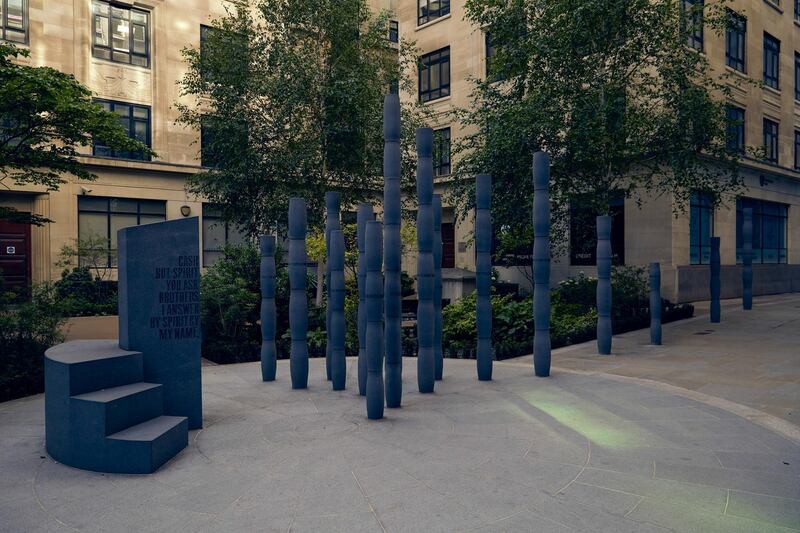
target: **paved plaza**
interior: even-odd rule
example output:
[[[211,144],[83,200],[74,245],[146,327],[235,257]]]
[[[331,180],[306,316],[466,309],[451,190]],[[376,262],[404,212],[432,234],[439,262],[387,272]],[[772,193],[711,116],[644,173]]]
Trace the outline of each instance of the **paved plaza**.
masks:
[[[203,367],[204,430],[190,432],[190,446],[152,476],[126,476],[85,472],[54,463],[44,452],[43,395],[0,404],[0,531],[55,531],[547,531],[666,531],[739,532],[800,530],[800,443],[724,409],[685,396],[678,389],[650,386],[624,377],[556,371],[550,379],[537,379],[521,360],[496,364],[493,382],[477,382],[474,361],[445,360],[445,379],[431,396],[416,393],[415,360],[405,359],[403,408],[387,411],[384,421],[367,421],[364,400],[356,394],[355,359],[348,360],[348,390],[335,393],[324,379],[324,360],[311,360],[310,390],[291,390],[286,360],[279,363],[277,383],[261,383],[258,363]]]

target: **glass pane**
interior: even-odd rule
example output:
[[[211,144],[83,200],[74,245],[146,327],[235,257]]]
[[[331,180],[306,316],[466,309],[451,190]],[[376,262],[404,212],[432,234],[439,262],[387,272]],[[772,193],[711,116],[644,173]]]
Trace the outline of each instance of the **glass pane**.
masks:
[[[129,22],[115,17],[112,22],[112,42],[114,50],[129,51]]]
[[[221,210],[214,205],[208,204],[203,204],[203,217],[221,217]]]
[[[148,132],[147,123],[139,121],[134,121],[134,138],[146,144],[147,142],[147,136]]]
[[[109,60],[111,59],[111,54],[109,50],[96,48],[94,51],[93,55],[96,57]]]
[[[701,260],[701,264],[710,264],[710,247],[703,247],[702,250]]]
[[[218,220],[206,220],[204,217],[203,224],[203,246],[204,250],[212,250],[219,249],[225,244],[225,230],[224,223]]]
[[[79,217],[78,221],[79,227],[79,239],[102,238],[107,238],[108,228],[107,223],[108,219],[106,214],[96,213],[79,213]]]
[[[94,5],[94,11],[95,13],[108,15],[109,13],[109,7],[106,3],[95,2]]]
[[[148,65],[148,59],[145,57],[136,56],[132,56],[130,59],[131,64],[133,65],[147,67]]]
[[[214,251],[204,250],[203,254],[204,266],[208,267],[209,266],[213,266],[217,261],[221,259],[223,255],[222,252]]]
[[[20,29],[20,30],[24,29],[23,6],[23,0],[8,0],[7,5],[7,27],[12,28]]]
[[[449,60],[441,63],[441,81],[442,85],[449,85],[450,81],[449,77],[450,73],[449,71],[450,67]]]
[[[700,232],[700,209],[696,207],[691,207],[690,212],[690,246],[696,246],[700,244],[699,240]]]
[[[433,89],[440,88],[439,67],[440,66],[436,65],[429,70],[430,74],[430,87]]]
[[[134,106],[133,109],[133,115],[136,119],[137,118],[147,119],[149,114],[147,109],[142,107]]]
[[[148,24],[147,23],[147,15],[148,14],[136,11],[131,11],[130,17],[132,22],[144,25]]]
[[[96,15],[95,18],[95,44],[102,46],[109,46],[108,25],[108,18],[102,16]]]
[[[111,9],[111,13],[114,18],[119,18],[125,20],[129,19],[129,11],[125,9],[113,7]]]
[[[702,245],[710,245],[711,231],[711,219],[707,210],[703,210],[701,218],[700,231],[700,239]]]
[[[137,224],[137,216],[134,214],[112,214],[110,219],[111,225],[110,240],[112,249],[117,249],[117,231],[124,228],[138,225]]]
[[[140,202],[140,213],[145,214],[161,215],[163,220],[166,214],[166,203],[162,201],[150,201],[144,200]]]
[[[106,198],[86,196],[78,196],[78,207],[79,211],[89,210],[94,211],[101,211],[106,212],[108,209],[108,202]]]
[[[163,222],[166,218],[164,216],[154,215],[141,215],[139,220],[140,220],[139,224],[146,224],[159,222]]]
[[[699,264],[700,259],[699,254],[699,249],[696,247],[691,247],[690,250],[690,264]]]
[[[130,60],[130,56],[128,53],[124,52],[118,52],[114,51],[112,57],[113,61],[128,63]]]
[[[762,248],[777,249],[779,246],[779,240],[778,219],[774,217],[764,217],[762,222],[763,226],[763,237]]]
[[[243,244],[246,240],[246,234],[234,225],[230,224],[228,226],[228,236],[227,243],[235,245]]]
[[[133,25],[133,51],[142,54],[146,53],[146,30],[144,26],[138,25]]]
[[[116,103],[114,107],[114,112],[124,117],[129,117],[130,113],[130,106],[124,104]]]
[[[110,209],[112,212],[123,213],[137,213],[137,208],[138,204],[137,200],[133,199],[124,199],[112,198],[110,201]]]

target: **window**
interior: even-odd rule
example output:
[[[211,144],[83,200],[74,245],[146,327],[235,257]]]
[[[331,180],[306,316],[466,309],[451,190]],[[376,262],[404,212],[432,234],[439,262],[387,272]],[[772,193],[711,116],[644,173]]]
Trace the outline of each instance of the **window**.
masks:
[[[450,13],[450,0],[418,0],[418,25],[421,25],[425,24]]]
[[[201,166],[212,168],[218,166],[218,162],[215,153],[215,146],[214,142],[215,136],[215,130],[210,119],[203,117],[201,118],[200,133],[200,146]]]
[[[245,242],[245,234],[234,225],[227,222],[222,219],[221,210],[216,206],[212,204],[203,204],[202,212],[203,218],[202,224],[203,230],[203,267],[211,266],[223,256],[223,248],[227,245],[235,245]]]
[[[779,164],[779,158],[778,131],[779,125],[775,122],[765,118],[763,121],[763,131],[765,155],[767,161],[774,164]]]
[[[687,44],[693,48],[702,51],[704,46],[704,35],[703,18],[704,0],[682,0],[681,7],[684,13],[683,22],[687,38]]]
[[[744,133],[745,135],[745,112],[743,109],[729,105],[727,108],[727,147],[731,150],[741,152],[744,150],[745,142]]]
[[[753,263],[787,263],[787,236],[788,206],[784,204],[748,198],[739,198],[736,204],[736,249],[737,263],[741,263],[743,242],[742,236],[743,218],[743,208],[753,208]]]
[[[93,5],[93,55],[98,58],[145,67],[149,67],[150,46],[149,27],[149,12],[121,5],[117,5],[106,1],[94,0]]]
[[[596,249],[597,243],[596,220],[597,212],[594,208],[584,205],[579,201],[570,203],[570,264],[576,266],[585,266],[596,265]],[[625,248],[624,231],[624,195],[616,194],[609,203],[609,213],[612,218],[612,233],[611,237],[612,261],[613,265],[624,265],[624,252]]]
[[[491,34],[487,32],[485,35],[485,49],[486,71],[486,75],[487,79],[493,78],[492,73],[492,65],[496,56],[497,52],[496,46],[492,39]]]
[[[794,0],[794,19],[799,22],[800,22],[800,0]]]
[[[713,215],[714,211],[712,198],[708,194],[697,192],[692,194],[690,201],[690,264],[709,264],[711,247],[710,240],[713,235]]]
[[[434,176],[448,176],[451,172],[451,130],[449,127],[434,131],[433,144],[433,164]]]
[[[418,80],[419,98],[423,103],[450,95],[450,48],[446,47],[425,55],[420,58],[420,62],[418,74]]]
[[[726,64],[730,67],[745,73],[745,56],[746,34],[746,19],[737,13],[729,10],[726,31]]]
[[[800,130],[795,130],[794,135],[794,169],[800,171]]]
[[[122,228],[166,220],[166,201],[144,200],[87,196],[78,196],[78,235],[81,240],[91,239],[95,241],[102,238],[108,244],[99,249],[107,252],[104,264],[98,266],[111,267],[116,267],[117,233]],[[79,264],[86,265],[86,258],[79,258]]]
[[[800,102],[800,54],[795,51],[795,100]],[[800,0],[796,1],[800,2]]]
[[[399,43],[399,24],[397,20],[390,20],[389,25],[388,40],[393,43]]]
[[[779,75],[780,41],[768,34],[764,32],[763,55],[763,80],[766,85],[775,89],[779,89]]]
[[[28,4],[27,0],[0,0],[0,40],[4,40],[19,43],[27,43],[28,39]]]
[[[116,113],[124,130],[128,133],[128,136],[140,141],[150,148],[151,144],[150,119],[150,107],[119,102],[100,100],[94,100],[107,111]],[[93,155],[127,159],[150,160],[149,156],[139,152],[113,150],[103,144],[99,138],[93,145]]]

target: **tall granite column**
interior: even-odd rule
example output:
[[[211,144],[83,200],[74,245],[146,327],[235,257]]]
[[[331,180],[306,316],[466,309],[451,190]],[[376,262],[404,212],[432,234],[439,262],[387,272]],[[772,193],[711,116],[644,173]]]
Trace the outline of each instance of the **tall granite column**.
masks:
[[[289,220],[288,235],[289,239],[288,264],[290,290],[289,317],[291,338],[290,359],[290,371],[293,389],[303,389],[307,388],[309,366],[307,345],[308,307],[306,289],[306,236],[307,230],[306,207],[305,201],[301,198],[291,198],[289,204]]]
[[[720,299],[721,285],[720,276],[721,270],[720,247],[720,237],[711,237],[710,272],[710,321],[713,323],[719,323],[721,319],[721,308]]]
[[[651,262],[649,269],[650,303],[650,337],[652,345],[662,345],[662,330],[661,313],[662,309],[661,300],[661,281],[660,264],[657,262]]]
[[[329,257],[330,273],[328,305],[330,309],[330,338],[331,353],[330,361],[332,386],[334,391],[345,390],[346,378],[345,337],[346,328],[344,311],[345,305],[345,294],[344,261],[345,250],[344,235],[340,229],[332,229],[329,238]]]
[[[443,380],[443,367],[442,332],[443,323],[442,308],[442,273],[441,268],[443,252],[443,247],[441,230],[442,210],[442,202],[441,195],[435,194],[432,197],[433,219],[433,250],[434,272],[434,291],[433,296],[434,318],[434,342],[435,380]]]
[[[551,261],[550,250],[550,200],[549,195],[550,173],[550,159],[547,153],[539,151],[533,155],[533,177],[534,187],[533,218],[534,234],[533,257],[534,295],[533,301],[534,309],[534,339],[533,354],[535,375],[539,377],[546,377],[550,376],[551,358],[550,317],[551,313],[550,288]]]
[[[417,286],[418,300],[417,323],[418,351],[417,362],[418,386],[420,393],[432,393],[434,389],[435,377],[434,336],[435,331],[434,316],[434,304],[433,215],[432,201],[433,183],[432,152],[433,130],[429,128],[419,128],[416,132],[417,158],[417,188],[418,198],[417,231],[418,254],[417,265]]]
[[[385,345],[386,405],[391,408],[400,407],[402,396],[402,335],[401,322],[402,318],[401,303],[401,195],[400,187],[401,165],[401,154],[400,139],[401,133],[399,96],[395,94],[386,94],[384,101],[384,193],[383,201],[384,267]]]
[[[492,379],[493,360],[492,345],[492,310],[490,297],[491,283],[491,242],[492,238],[491,215],[491,175],[481,174],[476,177],[476,204],[475,227],[476,255],[476,282],[477,302],[476,306],[477,346],[477,372],[479,381],[487,381]]]
[[[366,333],[367,318],[366,303],[366,227],[368,222],[374,220],[372,205],[362,202],[358,207],[357,214],[357,230],[358,264],[357,276],[359,300],[357,319],[358,339],[359,343],[358,360],[358,379],[359,395],[366,396],[367,374]]]
[[[326,376],[328,380],[332,380],[331,369],[331,329],[330,290],[331,269],[330,264],[330,236],[332,231],[341,229],[339,217],[340,207],[340,192],[330,191],[325,194],[326,207],[325,243],[326,249],[326,269],[325,282],[328,293],[328,301],[326,304]]]
[[[259,239],[261,256],[260,271],[261,295],[261,310],[260,315],[262,339],[261,358],[262,381],[274,381],[276,377],[277,355],[275,342],[276,324],[275,281],[276,275],[275,254],[276,236],[261,236]]]
[[[753,238],[753,231],[752,208],[743,208],[743,222],[742,235],[743,239],[742,260],[742,294],[743,310],[752,310],[752,292],[753,272],[752,268],[753,250],[752,242]]]
[[[597,226],[597,239],[596,258],[598,282],[596,292],[596,302],[598,318],[597,327],[597,345],[599,354],[606,355],[611,354],[612,336],[611,305],[612,307],[611,273],[612,253],[610,240],[612,220],[609,215],[597,216],[596,222]]]
[[[367,314],[366,347],[368,366],[366,399],[367,407],[367,414],[369,419],[382,419],[384,414],[383,352],[384,348],[383,329],[383,282],[381,274],[382,252],[381,223],[377,221],[371,221],[367,223],[366,234],[366,306]]]

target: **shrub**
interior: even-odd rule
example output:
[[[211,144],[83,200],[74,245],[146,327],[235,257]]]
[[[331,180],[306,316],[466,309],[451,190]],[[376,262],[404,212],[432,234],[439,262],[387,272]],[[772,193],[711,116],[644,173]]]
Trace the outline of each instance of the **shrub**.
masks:
[[[14,304],[19,299],[15,293],[0,293],[0,373],[0,402],[40,392],[44,390],[43,373],[43,355],[45,350],[64,339],[60,329],[64,322],[64,315],[56,292],[50,284],[44,284],[32,287],[30,299]]]
[[[115,315],[118,311],[118,293],[116,281],[102,280],[97,277],[93,277],[89,267],[77,267],[70,270],[63,270],[61,279],[55,282],[54,287],[66,316],[74,317]]]

